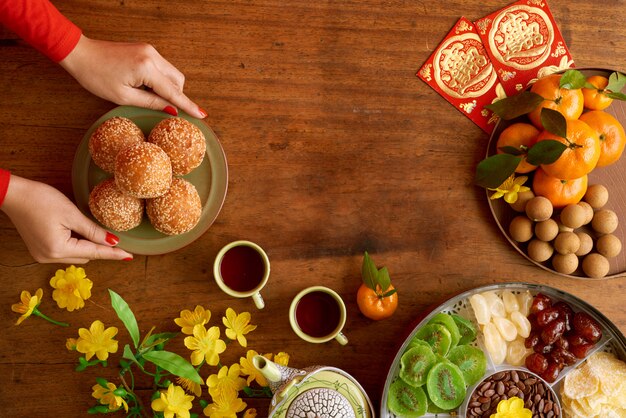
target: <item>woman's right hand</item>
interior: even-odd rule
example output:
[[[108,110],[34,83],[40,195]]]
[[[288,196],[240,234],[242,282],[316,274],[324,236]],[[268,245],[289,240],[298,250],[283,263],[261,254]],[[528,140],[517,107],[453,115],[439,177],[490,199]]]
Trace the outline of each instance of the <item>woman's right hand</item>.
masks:
[[[24,241],[34,259],[41,263],[59,263],[76,264],[85,263],[93,259],[132,260],[132,254],[115,247],[120,239],[108,232],[85,216],[64,194],[49,185],[12,175],[4,202],[0,209],[8,215]],[[85,238],[73,237],[73,232]]]

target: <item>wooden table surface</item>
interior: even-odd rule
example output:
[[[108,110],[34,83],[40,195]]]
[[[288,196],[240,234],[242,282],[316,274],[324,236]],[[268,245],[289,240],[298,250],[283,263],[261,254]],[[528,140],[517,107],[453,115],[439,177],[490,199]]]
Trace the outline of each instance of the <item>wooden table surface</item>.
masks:
[[[149,42],[186,75],[186,93],[208,111],[208,120],[227,154],[229,171],[228,193],[219,217],[206,234],[187,247],[166,255],[136,257],[132,262],[92,261],[84,267],[94,284],[93,295],[82,310],[69,313],[56,307],[48,281],[61,266],[35,263],[7,217],[0,214],[0,377],[0,417],[79,417],[94,403],[91,393],[97,375],[115,381],[115,366],[74,372],[78,353],[66,351],[65,341],[96,319],[120,328],[120,347],[131,341],[110,306],[107,287],[123,295],[136,314],[142,334],[155,325],[159,331],[178,331],[173,321],[181,310],[201,305],[213,311],[212,324],[217,326],[227,307],[252,312],[252,322],[259,327],[248,336],[249,347],[261,353],[288,351],[293,367],[323,364],[343,368],[364,386],[378,412],[388,367],[404,335],[428,306],[480,285],[518,281],[548,285],[574,294],[602,311],[623,333],[626,329],[623,279],[593,281],[564,278],[535,267],[511,247],[494,222],[483,190],[473,185],[474,168],[486,151],[488,136],[414,75],[461,15],[475,21],[509,3],[471,0],[432,2],[394,0],[324,1],[58,0],[55,5],[94,39]],[[51,184],[72,198],[71,165],[77,146],[92,123],[116,105],[91,95],[56,65],[3,29],[0,44],[0,165],[19,175]],[[626,21],[623,1],[551,0],[550,7],[578,67],[606,67],[626,71]],[[271,276],[264,293],[267,307],[259,312],[249,299],[234,299],[221,292],[213,280],[212,263],[217,252],[228,241],[250,239],[265,248],[271,261]],[[314,346],[297,338],[288,324],[289,301],[301,290],[310,285],[327,285],[342,295],[349,311],[345,331],[350,341],[346,347],[333,342]],[[399,292],[400,308],[391,319],[375,323],[360,314],[355,299],[363,251],[368,250],[379,266],[386,265]],[[34,317],[15,327],[17,316],[10,308],[24,288],[32,292],[44,288],[43,312],[72,324],[64,330]],[[246,351],[233,343],[227,350],[223,362],[236,361]],[[189,353],[178,336],[167,347],[187,357]],[[265,417],[269,400],[249,401]],[[117,364],[122,350],[111,358]]]

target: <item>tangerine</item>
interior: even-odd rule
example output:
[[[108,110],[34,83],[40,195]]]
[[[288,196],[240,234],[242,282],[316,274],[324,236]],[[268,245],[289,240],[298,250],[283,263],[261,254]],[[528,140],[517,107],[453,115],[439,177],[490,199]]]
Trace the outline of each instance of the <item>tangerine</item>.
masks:
[[[546,197],[552,204],[555,209],[562,208],[571,204],[576,204],[582,199],[586,192],[588,183],[588,179],[587,174],[577,179],[564,180],[548,175],[543,169],[539,168],[534,172],[533,187],[533,192],[538,196]]]
[[[600,157],[600,142],[598,133],[592,128],[584,122],[580,120],[566,120],[566,138],[560,137],[545,130],[541,133],[537,139],[537,143],[544,140],[553,140],[558,141],[566,145],[565,149],[558,159],[554,163],[541,165],[545,172],[551,176],[560,179],[569,180],[579,178],[589,173],[595,168]]]
[[[604,110],[612,103],[613,99],[607,96],[603,91],[610,81],[605,77],[597,75],[598,76],[591,76],[587,78],[587,82],[596,87],[595,89],[585,88],[581,88],[584,99],[584,107],[593,110]]]
[[[571,89],[561,88],[559,83],[561,76],[555,74],[540,79],[532,85],[531,90],[545,99],[534,110],[529,113],[529,117],[533,125],[541,129],[543,127],[540,116],[542,108],[548,108],[559,111],[566,119],[578,119],[583,112],[584,102],[584,98],[581,89]]]
[[[538,167],[530,164],[526,160],[526,155],[528,151],[535,143],[540,131],[532,125],[527,123],[514,123],[502,131],[499,137],[496,145],[497,153],[505,153],[500,149],[507,146],[515,148],[522,152],[522,158],[515,171],[519,173],[527,173],[534,170]]]
[[[381,320],[390,317],[396,311],[398,304],[398,296],[397,292],[387,296],[383,296],[385,292],[389,292],[395,288],[391,283],[384,293],[381,289],[380,285],[376,285],[376,292],[363,283],[359,288],[357,292],[357,304],[361,312],[368,318],[375,320]]]
[[[584,113],[579,119],[586,123],[591,127],[596,130],[599,135],[600,145],[600,155],[597,166],[602,167],[612,164],[620,158],[626,144],[626,134],[622,125],[617,119],[608,113],[600,110],[595,110]]]

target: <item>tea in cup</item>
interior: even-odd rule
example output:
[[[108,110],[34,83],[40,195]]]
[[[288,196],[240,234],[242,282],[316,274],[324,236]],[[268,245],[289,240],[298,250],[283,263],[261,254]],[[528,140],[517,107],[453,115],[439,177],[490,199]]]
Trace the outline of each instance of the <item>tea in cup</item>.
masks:
[[[342,332],[344,326],[346,321],[346,308],[344,302],[336,292],[329,288],[321,286],[314,286],[305,289],[298,294],[293,300],[290,307],[289,318],[292,328],[297,335],[304,340],[313,343],[321,343],[336,339],[339,343],[343,345],[347,344],[348,340]]]
[[[258,309],[263,309],[265,304],[260,292],[267,282],[270,274],[270,264],[268,256],[260,246],[252,242],[248,241],[240,240],[228,244],[221,249],[217,255],[215,260],[213,269],[216,282],[221,289],[226,293],[231,296],[240,298],[251,297]]]

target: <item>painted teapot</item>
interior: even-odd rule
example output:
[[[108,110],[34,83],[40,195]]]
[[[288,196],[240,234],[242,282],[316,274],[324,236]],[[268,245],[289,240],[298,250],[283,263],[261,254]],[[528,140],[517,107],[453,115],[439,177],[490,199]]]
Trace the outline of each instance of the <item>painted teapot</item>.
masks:
[[[274,395],[270,405],[269,418],[328,418],[332,417],[353,418],[374,418],[372,403],[363,388],[352,376],[338,368],[323,366],[315,366],[300,370],[276,364],[257,354],[252,361],[254,365],[268,381],[271,390]]]

